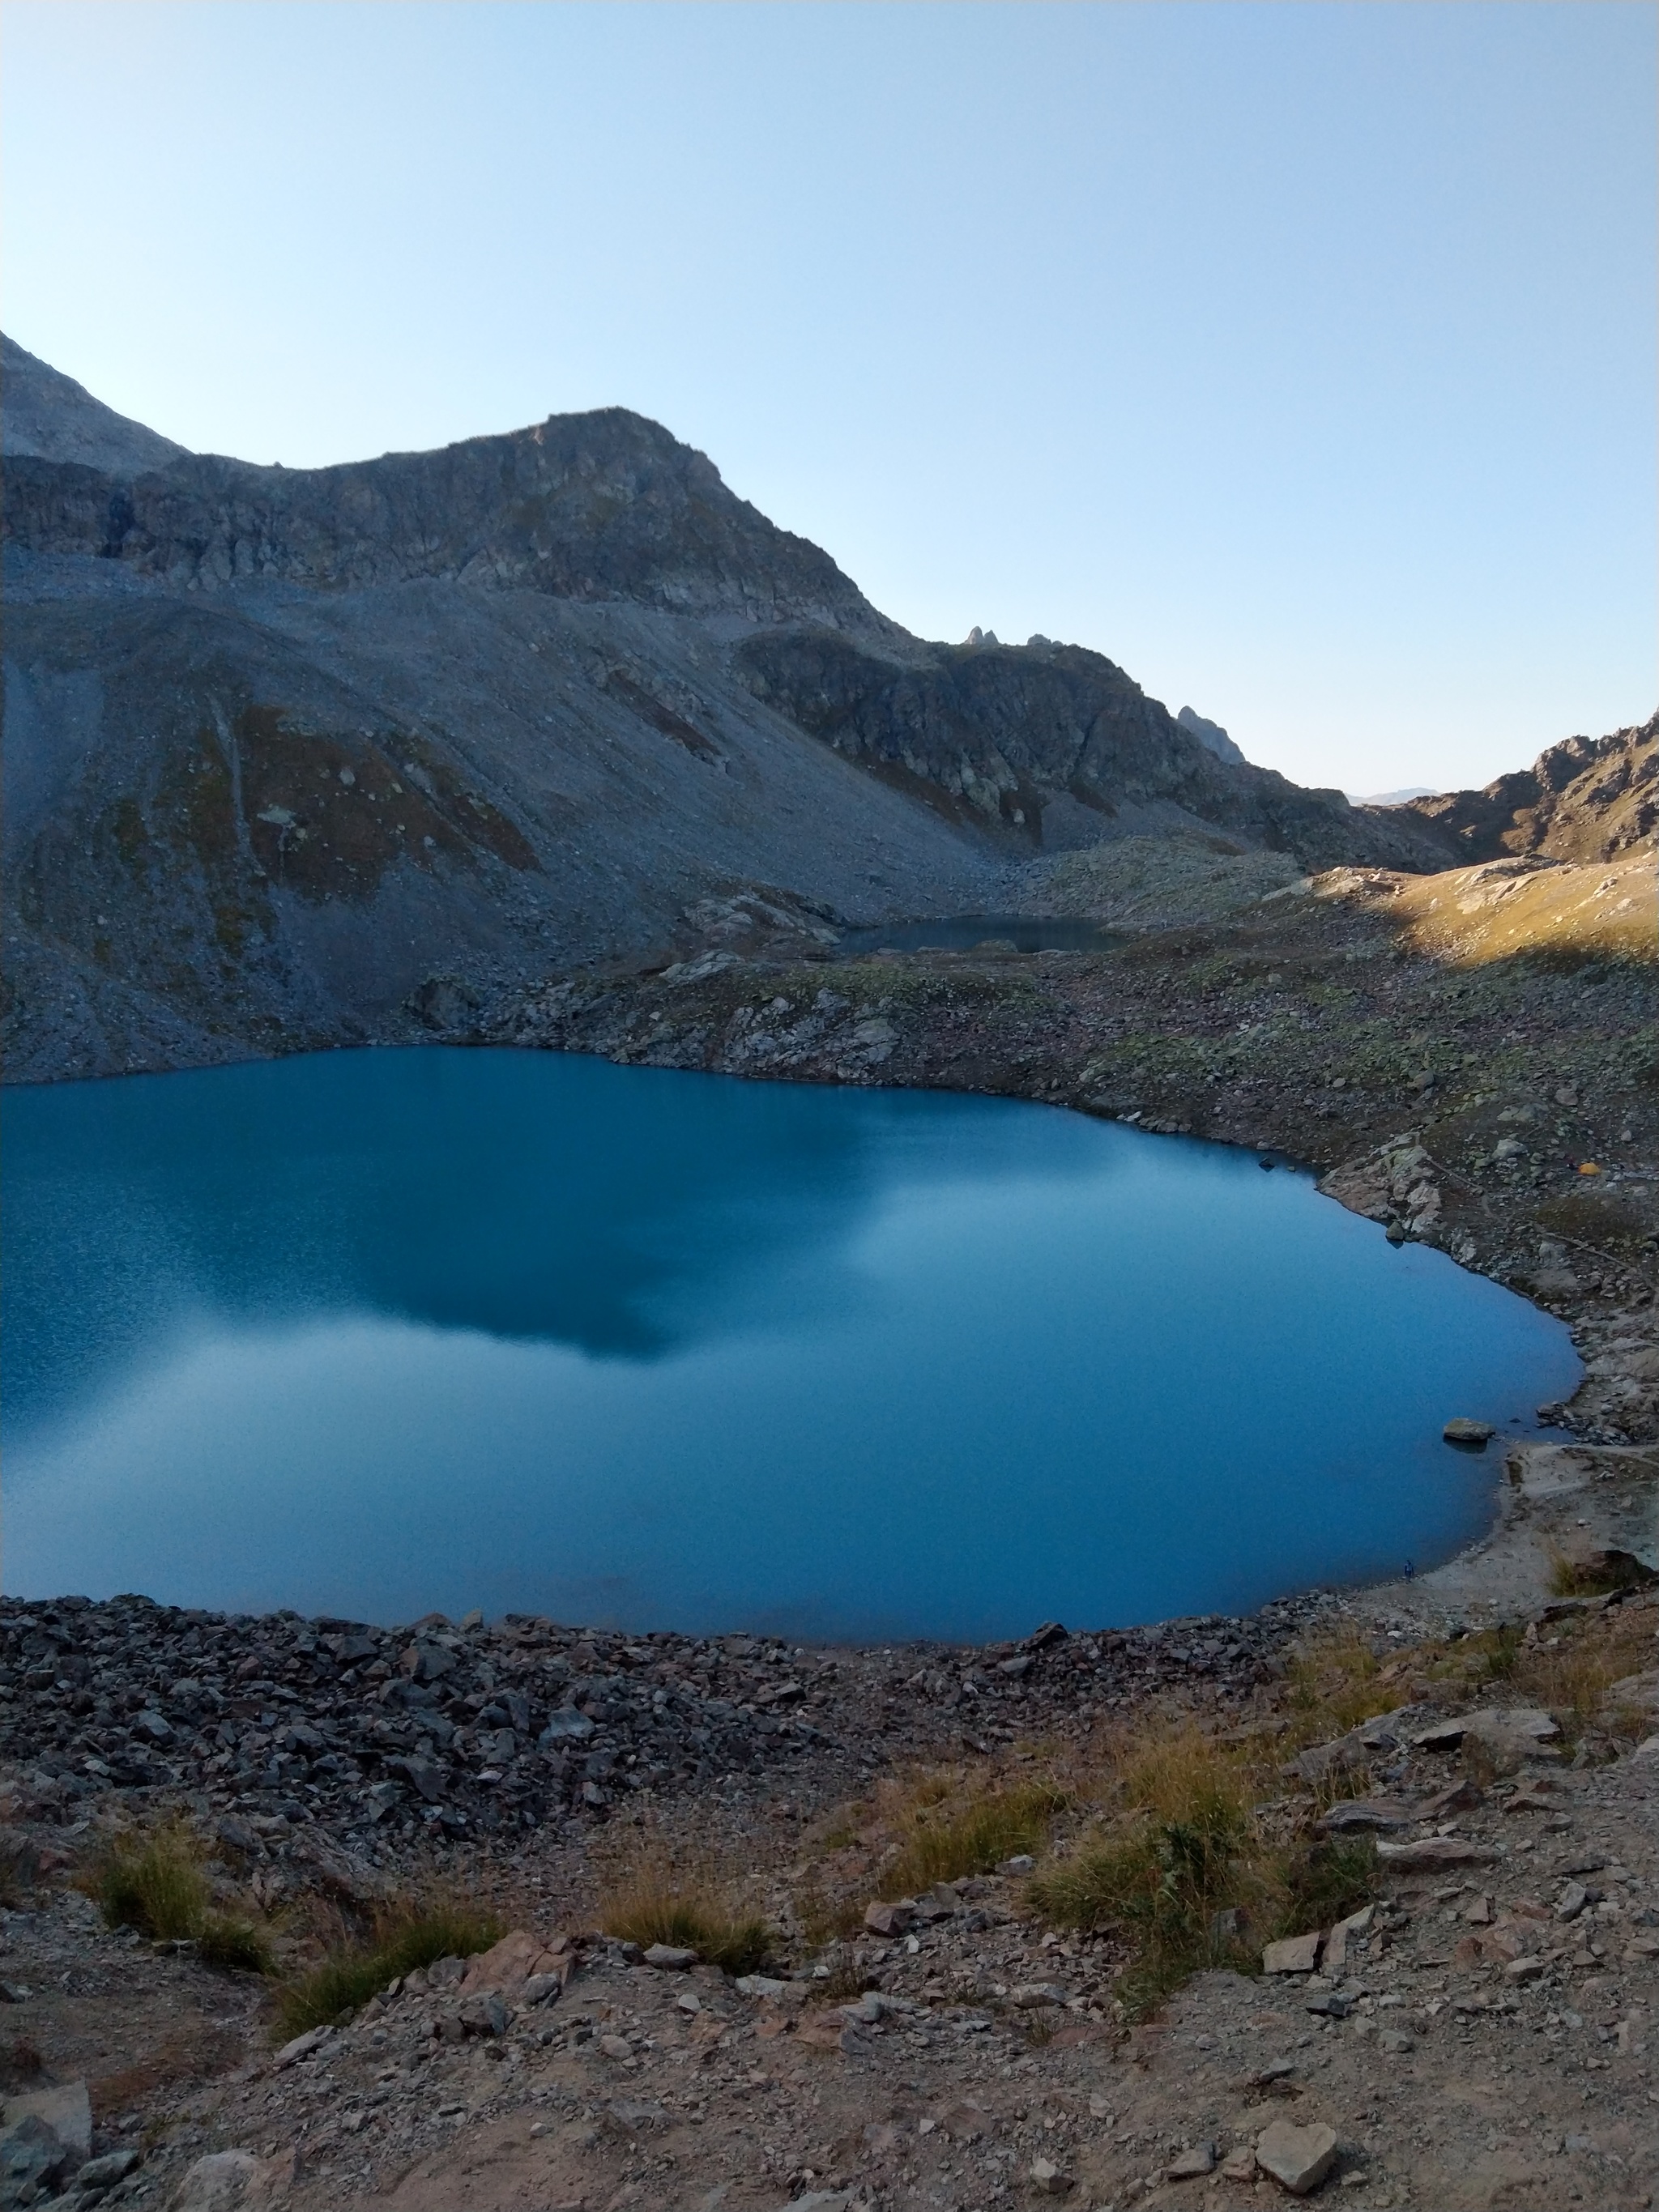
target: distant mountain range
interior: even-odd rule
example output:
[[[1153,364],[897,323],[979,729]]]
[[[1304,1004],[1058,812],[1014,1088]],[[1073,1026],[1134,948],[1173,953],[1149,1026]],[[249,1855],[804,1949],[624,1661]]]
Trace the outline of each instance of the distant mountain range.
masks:
[[[761,885],[854,921],[979,906],[1012,860],[1132,832],[1182,830],[1289,853],[1310,869],[1341,861],[1434,869],[1509,838],[1579,836],[1592,801],[1544,766],[1490,792],[1371,810],[1247,764],[1218,724],[1165,709],[1104,657],[1074,645],[927,644],[878,612],[828,556],[733,495],[710,462],[640,416],[608,409],[427,453],[304,471],[192,454],[113,411],[9,340],[0,339],[5,475],[5,1013],[8,1077],[33,1080],[416,1033],[437,976],[482,991],[578,962],[639,961],[670,943],[687,904]],[[1609,739],[1580,766],[1599,793],[1623,757]]]

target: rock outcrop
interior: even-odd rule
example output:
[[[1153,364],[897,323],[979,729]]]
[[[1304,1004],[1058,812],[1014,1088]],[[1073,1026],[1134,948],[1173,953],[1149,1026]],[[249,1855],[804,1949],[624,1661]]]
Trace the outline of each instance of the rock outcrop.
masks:
[[[1466,790],[1409,799],[1397,811],[1414,816],[1446,838],[1454,866],[1527,854],[1583,862],[1606,860],[1659,843],[1659,717],[1658,714],[1642,725],[1626,727],[1597,739],[1577,735],[1542,753],[1530,769],[1502,776],[1479,791]]]
[[[1223,726],[1200,714],[1189,706],[1182,706],[1176,718],[1179,723],[1198,738],[1202,744],[1219,759],[1235,764],[1243,764],[1244,755]]]

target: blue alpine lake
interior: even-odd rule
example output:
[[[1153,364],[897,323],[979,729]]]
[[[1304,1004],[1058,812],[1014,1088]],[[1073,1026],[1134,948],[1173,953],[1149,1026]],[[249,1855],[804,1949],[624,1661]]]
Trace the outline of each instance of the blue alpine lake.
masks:
[[[1242,1151],[1139,1133],[1059,1109],[969,1096],[752,1083],[545,1054],[434,1048],[365,1050],[3,1094],[5,1588],[23,1595],[140,1591],[176,1605],[324,1613],[386,1623],[479,1607],[641,1630],[768,1631],[804,1638],[999,1638],[1057,1617],[1076,1628],[1252,1607],[1275,1595],[1428,1565],[1480,1533],[1501,1468],[1441,1442],[1453,1413],[1524,1428],[1532,1407],[1570,1395],[1581,1371],[1564,1327],[1526,1302],[1318,1196],[1310,1177]]]

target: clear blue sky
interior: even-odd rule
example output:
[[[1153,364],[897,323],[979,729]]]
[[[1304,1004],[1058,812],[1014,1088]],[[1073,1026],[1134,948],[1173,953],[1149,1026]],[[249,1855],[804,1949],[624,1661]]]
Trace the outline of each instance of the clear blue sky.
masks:
[[[879,605],[924,635],[1048,633],[1108,652],[1157,696],[1220,719],[1258,761],[1352,790],[1481,781],[1565,734],[1644,718],[1656,703],[1656,9],[1645,4],[973,5],[101,4],[12,0],[3,11],[5,327],[114,405],[191,446],[299,465],[429,445],[611,402],[637,408],[709,454],[737,491],[830,550]]]

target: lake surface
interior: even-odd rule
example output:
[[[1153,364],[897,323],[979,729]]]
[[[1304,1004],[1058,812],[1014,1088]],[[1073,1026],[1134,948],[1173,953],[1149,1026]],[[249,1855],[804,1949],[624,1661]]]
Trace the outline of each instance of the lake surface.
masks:
[[[839,957],[859,957],[883,949],[907,951],[929,949],[969,951],[986,943],[1011,944],[1020,954],[1043,951],[1104,951],[1128,941],[1125,934],[1086,918],[981,915],[934,917],[843,931],[836,948]]]
[[[1077,1627],[1248,1607],[1292,1589],[1431,1562],[1479,1531],[1500,1469],[1440,1442],[1452,1413],[1505,1423],[1571,1391],[1581,1371],[1563,1327],[1528,1304],[1320,1198],[1305,1174],[1262,1171],[1254,1154],[1113,1127],[1054,1109],[961,1096],[757,1084],[544,1054],[428,1049],[356,1052],[3,1093],[5,1588],[28,1595],[138,1590],[172,1603],[407,1621],[429,1610],[544,1611],[572,1623],[836,1637],[1012,1636],[1053,1616]]]

